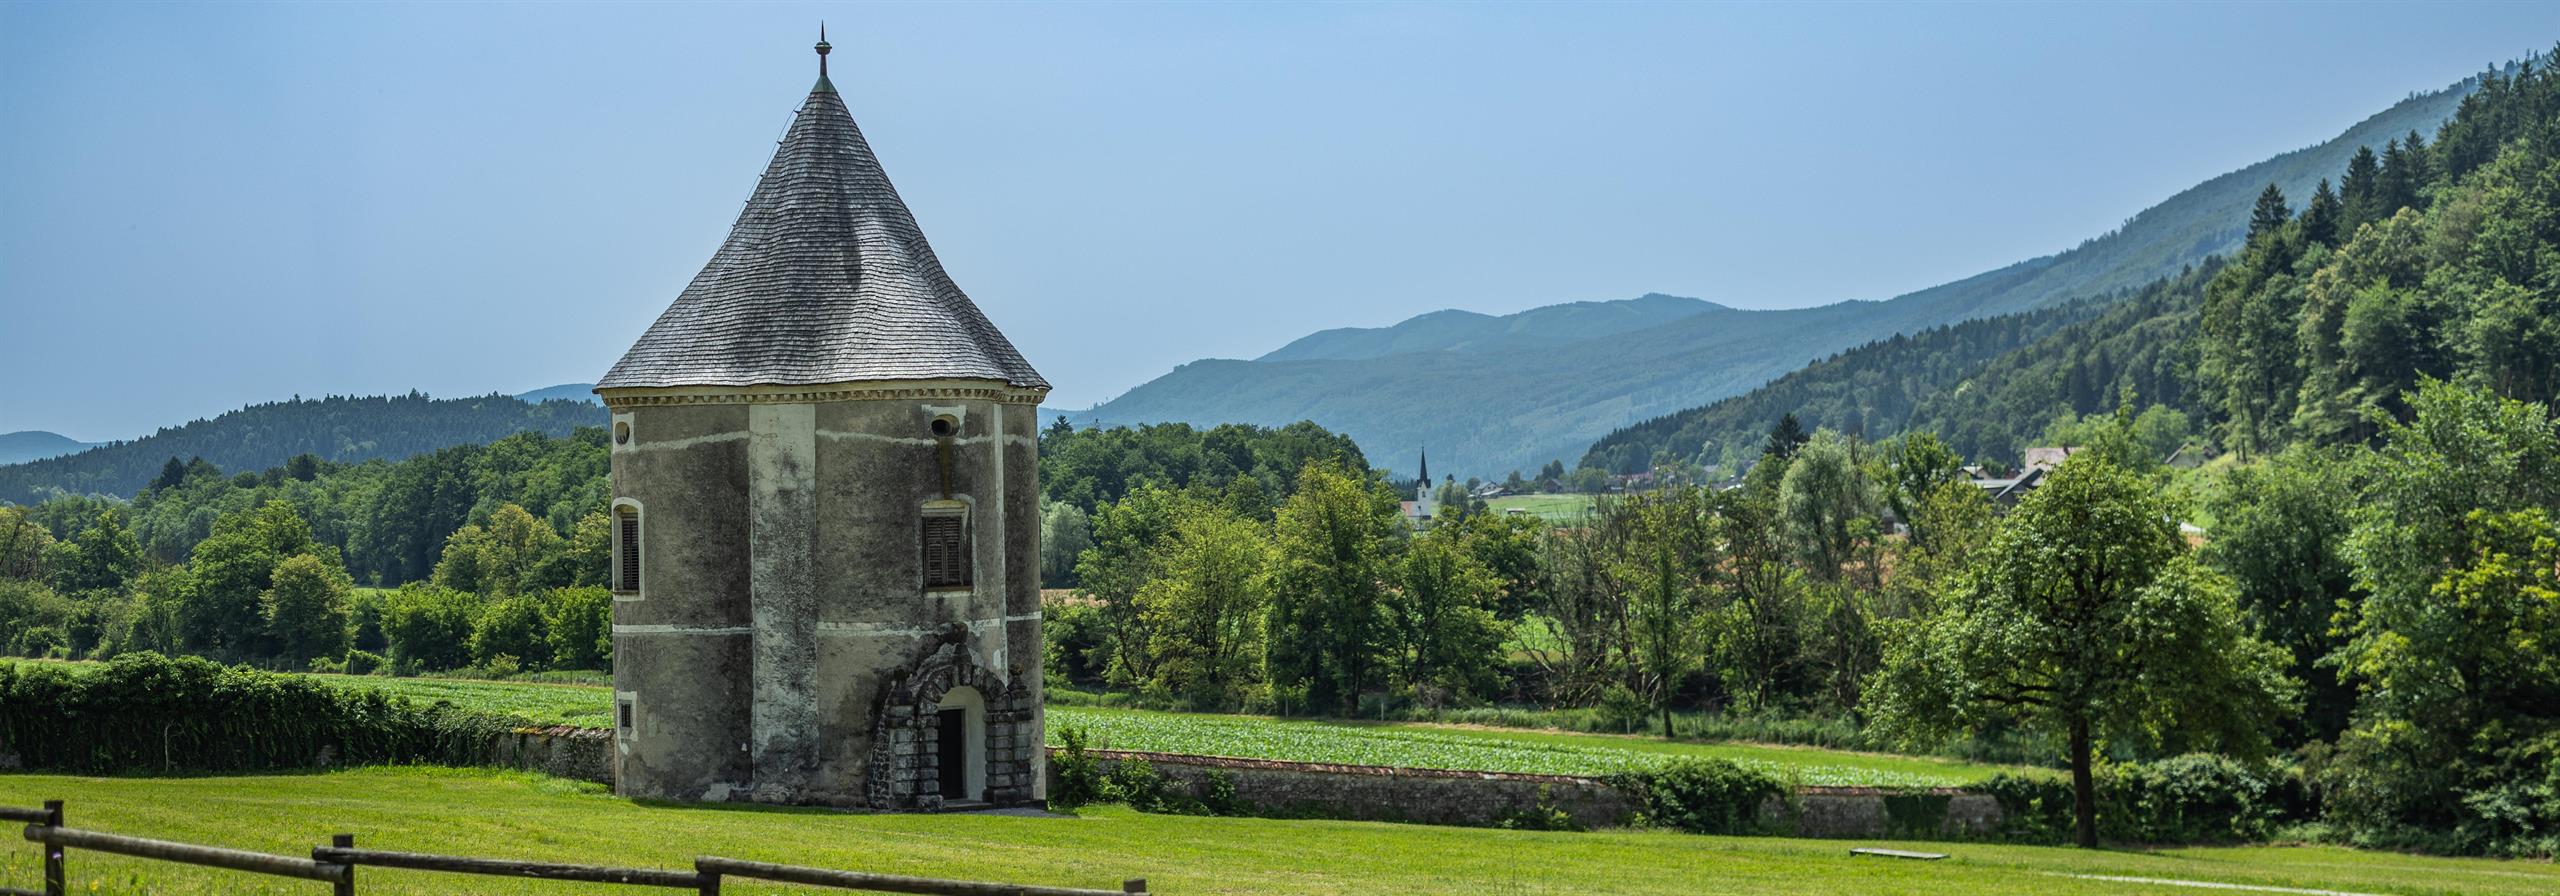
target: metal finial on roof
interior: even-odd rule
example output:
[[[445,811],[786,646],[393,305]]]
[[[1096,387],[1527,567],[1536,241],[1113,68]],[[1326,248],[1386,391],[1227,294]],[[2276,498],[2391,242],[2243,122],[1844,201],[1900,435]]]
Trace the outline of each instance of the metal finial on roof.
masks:
[[[827,58],[832,48],[825,35],[825,25],[822,20],[820,38],[814,48],[820,60],[820,78],[814,89],[819,91],[830,92],[834,90],[828,76]]]

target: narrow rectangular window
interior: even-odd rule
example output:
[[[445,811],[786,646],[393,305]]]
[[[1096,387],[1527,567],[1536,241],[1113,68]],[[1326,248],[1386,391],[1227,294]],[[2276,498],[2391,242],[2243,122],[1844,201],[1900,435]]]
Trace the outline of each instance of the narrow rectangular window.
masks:
[[[618,703],[618,723],[621,730],[629,731],[633,726],[633,705],[628,699]]]
[[[927,588],[960,587],[970,585],[970,559],[963,516],[958,514],[929,513],[923,517],[922,528],[924,583]]]
[[[616,524],[615,566],[612,591],[632,593],[639,591],[641,562],[640,553],[640,522],[636,510],[626,507],[617,509]]]

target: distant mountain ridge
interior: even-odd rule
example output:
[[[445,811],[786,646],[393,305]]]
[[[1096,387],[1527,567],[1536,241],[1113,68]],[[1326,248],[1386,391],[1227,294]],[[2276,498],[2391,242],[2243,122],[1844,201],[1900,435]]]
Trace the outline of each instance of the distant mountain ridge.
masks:
[[[1882,301],[1847,302],[1807,309],[1744,311],[1705,301],[1654,295],[1622,301],[1556,305],[1498,317],[1459,311],[1433,312],[1385,328],[1328,330],[1306,336],[1252,361],[1212,359],[1191,362],[1088,410],[1067,413],[1076,423],[1113,425],[1177,421],[1203,426],[1230,421],[1275,426],[1306,419],[1352,436],[1370,458],[1398,463],[1426,445],[1449,472],[1490,477],[1582,456],[1595,439],[1622,426],[1738,394],[1850,347],[1923,329],[2134,290],[2242,243],[2251,202],[2268,182],[2294,197],[2308,197],[2317,179],[2334,176],[2354,151],[2415,130],[2433,133],[2478,82],[2468,78],[2444,90],[2411,96],[2320,144],[2283,154],[2204,181],[2132,216],[2122,227],[2069,249]]]
[[[31,430],[0,434],[0,465],[19,463],[73,453],[99,444],[78,441],[52,432]]]
[[[538,404],[545,401],[558,400],[576,401],[601,405],[601,399],[593,393],[594,383],[569,383],[546,387],[517,394],[513,397],[525,402]]]
[[[563,437],[581,426],[603,426],[608,418],[601,406],[561,399],[532,404],[504,394],[441,400],[413,391],[405,396],[335,396],[258,404],[173,427],[134,440],[112,442],[60,456],[0,467],[0,502],[33,503],[57,492],[130,497],[152,481],[168,459],[201,457],[226,471],[263,470],[305,453],[343,462],[403,458],[455,445],[484,444],[524,430]]]
[[[1577,302],[1544,306],[1500,317],[1455,309],[1427,313],[1384,328],[1337,328],[1310,334],[1254,360],[1263,362],[1302,360],[1357,360],[1420,351],[1513,349],[1565,344],[1585,338],[1623,333],[1713,310],[1732,310],[1708,301],[1653,293],[1629,300]]]

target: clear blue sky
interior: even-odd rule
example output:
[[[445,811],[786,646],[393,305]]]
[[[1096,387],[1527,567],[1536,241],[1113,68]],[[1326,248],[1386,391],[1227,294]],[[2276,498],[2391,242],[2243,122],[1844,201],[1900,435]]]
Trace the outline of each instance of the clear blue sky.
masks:
[[[1448,306],[1491,312],[1660,291],[1759,308],[1885,297],[2071,246],[2200,179],[2323,139],[2412,92],[2435,88],[2560,39],[2560,5],[1188,4],[189,4],[0,2],[0,426],[107,440],[290,394],[513,391],[597,377],[712,254],[813,77],[815,23],[828,20],[838,85],[956,279],[1058,387],[1051,403],[1081,408],[1197,357],[1251,357],[1316,328],[1379,324]]]

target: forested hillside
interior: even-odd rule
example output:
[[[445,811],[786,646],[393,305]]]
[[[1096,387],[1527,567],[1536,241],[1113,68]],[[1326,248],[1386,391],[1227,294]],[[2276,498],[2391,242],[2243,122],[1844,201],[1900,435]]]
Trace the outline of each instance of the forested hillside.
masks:
[[[334,396],[259,404],[65,456],[0,467],[0,502],[33,503],[53,494],[131,496],[162,475],[169,459],[201,459],[223,469],[265,470],[304,453],[333,462],[397,459],[456,445],[484,445],[518,432],[531,431],[559,438],[582,426],[601,426],[606,419],[603,409],[589,402],[560,400],[531,403],[500,395],[439,400],[414,392],[398,396]]]
[[[2126,400],[2184,412],[2193,401],[2194,328],[2205,285],[2223,266],[2217,258],[2198,268],[2116,298],[2085,300],[2058,308],[1982,319],[1865,345],[1800,370],[1750,393],[1621,429],[1596,442],[1580,464],[1617,473],[1642,472],[1662,460],[1730,470],[1755,461],[1765,432],[1790,413],[1807,429],[1828,428],[1879,440],[1907,432],[1931,432],[1964,457],[2014,464],[2022,448],[2071,427],[2083,415],[2111,412]]]
[[[2014,461],[2019,449],[2083,415],[2157,406],[2189,417],[2229,450],[2268,452],[2298,441],[2337,445],[2369,439],[2382,419],[2406,418],[2405,395],[2425,379],[2458,380],[2523,400],[2545,402],[2560,388],[2560,306],[2553,305],[2552,185],[2560,176],[2547,171],[2555,99],[2542,95],[2549,76],[2526,67],[2515,74],[2488,74],[2433,139],[2413,130],[2355,150],[2340,169],[2299,194],[2264,184],[2241,226],[2246,245],[2231,264],[2216,261],[2142,291],[2135,300],[1989,359],[1951,379],[1940,361],[1892,342],[1864,347],[1744,396],[1627,428],[1597,441],[1583,463],[1624,472],[1645,468],[1659,451],[1684,462],[1737,460],[1731,450],[1791,411],[1804,423],[1881,437],[1903,431],[1930,431],[1969,457]],[[1870,395],[1876,405],[1907,408],[1906,414],[1857,414]],[[1858,383],[1863,370],[1894,372]],[[1710,439],[1728,449],[1701,453]]]
[[[2054,308],[1968,321],[1872,342],[1824,359],[1748,393],[1611,432],[1593,445],[1579,464],[1618,473],[1641,472],[1667,460],[1728,469],[1756,458],[1772,422],[1791,413],[1806,427],[1827,428],[1879,439],[1901,432],[1920,403],[1975,375],[1985,364],[2103,310],[2099,300],[2085,300]]]
[[[1178,420],[1200,426],[1239,421],[1275,427],[1304,418],[1352,436],[1372,458],[1403,458],[1427,444],[1453,472],[1499,478],[1503,472],[1581,456],[1594,440],[1621,426],[1749,391],[1821,358],[1873,341],[1981,317],[2012,313],[2138,288],[2240,246],[2251,201],[2270,182],[2291,195],[2307,195],[2319,178],[2337,174],[2357,148],[2416,130],[2433,131],[2478,82],[2474,78],[2445,90],[2413,96],[2313,147],[2284,154],[2206,181],[2133,216],[2121,228],[2064,251],[1888,300],[1779,311],[1742,311],[1700,302],[1700,312],[1609,333],[1584,331],[1591,316],[1559,317],[1574,323],[1533,339],[1512,324],[1560,309],[1601,310],[1588,304],[1555,306],[1505,318],[1438,311],[1383,329],[1324,331],[1252,361],[1212,359],[1192,362],[1073,418],[1115,424]],[[1661,296],[1602,306],[1662,302]]]

